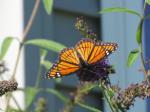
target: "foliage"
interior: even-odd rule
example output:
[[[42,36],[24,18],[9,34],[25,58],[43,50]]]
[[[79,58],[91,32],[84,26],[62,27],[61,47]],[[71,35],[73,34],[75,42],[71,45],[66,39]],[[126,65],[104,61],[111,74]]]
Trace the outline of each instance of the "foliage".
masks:
[[[52,10],[53,6],[52,8],[53,4],[53,0],[43,0],[43,2],[45,10],[49,16],[52,12]]]
[[[133,10],[126,8],[118,7],[114,7],[112,8],[107,8],[100,11],[99,13],[102,14],[116,12],[125,12],[129,14],[138,15],[136,16],[142,17],[141,14],[140,14],[137,12]]]
[[[0,60],[2,60],[6,54],[8,49],[10,46],[12,42],[13,38],[14,37],[6,37],[2,43],[0,51]]]
[[[29,40],[24,43],[24,44],[28,44],[37,46],[43,48],[57,52],[60,52],[64,47],[65,49],[65,46],[59,43],[55,42],[51,40],[43,39],[31,39],[33,40]]]
[[[139,49],[135,49],[133,50],[129,53],[129,54],[127,62],[128,67],[130,67],[137,59],[139,55]]]

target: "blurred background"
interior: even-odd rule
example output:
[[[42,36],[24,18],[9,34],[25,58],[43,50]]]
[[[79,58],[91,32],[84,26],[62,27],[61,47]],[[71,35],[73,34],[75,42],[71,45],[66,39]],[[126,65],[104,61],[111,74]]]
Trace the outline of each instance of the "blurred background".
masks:
[[[137,16],[125,13],[112,13],[101,15],[97,13],[104,8],[117,7],[126,7],[134,10],[138,12],[142,13],[143,7],[143,0],[134,1],[128,0],[123,1],[117,0],[54,0],[53,5],[53,9],[51,15],[47,15],[45,11],[42,3],[41,3],[31,29],[27,35],[27,39],[41,38],[46,39],[50,39],[61,43],[69,47],[74,45],[82,38],[83,38],[79,32],[75,30],[75,26],[76,18],[82,16],[87,22],[92,30],[98,35],[98,39],[107,42],[114,42],[118,43],[119,47],[117,51],[114,54],[110,56],[110,63],[115,65],[116,73],[111,78],[112,84],[118,84],[123,88],[127,87],[129,84],[139,82],[143,80],[143,76],[138,70],[140,67],[140,58],[131,68],[127,68],[126,63],[129,51],[137,47],[137,44],[135,40],[137,27],[138,25],[139,19]],[[26,25],[28,21],[34,5],[35,0],[0,0],[0,12],[1,16],[0,21],[0,43],[6,37],[11,36],[21,38],[23,30]],[[23,87],[34,86],[38,70],[39,58],[39,48],[32,46],[25,46],[21,54],[21,58],[19,61],[19,66],[17,70],[16,78],[19,84],[19,87]],[[52,88],[56,89],[67,95],[68,95],[70,91],[74,91],[78,83],[79,83],[77,77],[72,75],[62,78],[62,83],[56,83],[52,80],[41,79],[40,87],[45,88],[45,87]],[[102,94],[98,91],[95,90],[86,96],[86,102],[90,105],[100,109],[105,112],[109,112],[108,106],[102,98]],[[57,112],[63,108],[63,103],[56,96],[45,93],[39,93],[36,97],[35,101],[41,96],[46,98],[48,102],[49,112]],[[5,58],[6,65],[8,66],[9,71],[4,77],[6,80],[9,76],[9,72],[12,73],[16,59],[16,55],[18,48],[18,44],[15,40],[10,48],[9,52]],[[150,109],[148,105],[148,101],[145,101],[137,99],[137,101],[133,108],[128,112],[146,112]],[[24,108],[25,100],[25,94],[17,92],[15,94],[20,103],[21,107]],[[57,59],[58,54],[53,52],[49,52],[47,58],[49,60],[53,62]],[[148,45],[149,40],[147,37],[150,35],[147,30],[144,30],[145,38],[144,44],[146,49]],[[76,106],[73,112],[90,112],[80,107]],[[0,96],[0,108],[4,103],[4,98]],[[148,29],[150,26],[146,20],[144,28]],[[144,55],[147,59],[149,57],[148,48]],[[45,74],[47,71],[43,69],[42,73]],[[30,108],[32,108],[36,105],[34,103]]]

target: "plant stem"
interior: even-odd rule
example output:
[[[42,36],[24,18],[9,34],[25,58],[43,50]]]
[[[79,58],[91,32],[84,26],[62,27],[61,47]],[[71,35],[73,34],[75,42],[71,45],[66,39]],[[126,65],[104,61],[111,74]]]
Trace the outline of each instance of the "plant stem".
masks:
[[[99,110],[90,106],[84,104],[79,102],[76,102],[77,106],[78,104],[79,106],[89,110],[91,112],[103,112]]]
[[[143,11],[143,17],[145,12],[146,8],[146,4],[147,6],[146,0],[144,0],[144,4]]]
[[[107,96],[107,91],[106,91],[104,86],[101,84],[100,83],[99,87],[102,88],[102,92],[103,92],[105,99],[106,97],[107,103],[108,103],[110,108],[112,112],[116,112],[116,109],[114,109],[108,97]],[[117,112],[118,112],[118,111],[117,110]]]
[[[19,104],[16,99],[12,94],[11,96],[13,100],[17,106],[20,112],[21,111],[22,112],[22,110]]]
[[[110,103],[109,99],[106,94],[106,91],[104,89],[104,96],[106,99],[112,112],[116,112],[111,104],[111,101]]]
[[[22,51],[23,44],[28,33],[31,28],[32,24],[37,12],[40,2],[40,0],[36,0],[34,6],[33,10],[32,11],[31,15],[26,27],[25,27],[23,35],[22,40],[19,46],[19,50],[17,56],[15,67],[13,72],[11,80],[12,79],[14,79],[16,74],[17,67],[18,67],[19,60],[21,53],[21,49]]]
[[[40,61],[38,69],[38,74],[36,79],[35,88],[38,88],[40,81],[41,69],[41,61]]]
[[[143,56],[143,40],[142,37],[144,36],[141,34],[141,45],[140,45],[140,49],[141,51],[140,52],[142,53],[140,55],[141,56],[141,60],[145,72],[146,71],[146,66],[144,61],[144,56]],[[144,6],[143,6],[143,17],[141,18],[141,22],[144,22],[144,14],[146,9],[146,5],[147,3],[146,3],[146,0],[144,0]],[[143,28],[140,29],[142,30],[141,33],[142,33],[143,30]],[[143,24],[143,23],[142,23]],[[142,25],[143,26],[143,25]]]
[[[23,43],[28,33],[31,28],[32,25],[38,9],[39,8],[40,0],[36,0],[34,6],[30,17],[26,27],[25,27],[22,39],[22,41]]]
[[[69,102],[69,98],[68,98],[57,90],[56,89],[48,88],[38,88],[40,87],[37,88],[39,92],[45,92],[50,93],[54,95],[64,102],[67,103]],[[19,88],[16,90],[21,91],[23,91],[24,93],[25,89],[23,88]]]
[[[140,54],[142,64],[144,71],[146,71],[146,67],[144,59],[143,52],[142,53],[143,48],[141,44],[140,49],[141,49]]]
[[[28,33],[31,28],[32,24],[37,12],[38,8],[39,8],[40,0],[36,0],[34,6],[34,7],[31,14],[29,21],[28,21],[27,25],[24,30],[22,40],[19,46],[19,50],[17,54],[17,57],[14,70],[13,71],[11,79],[14,80],[15,80],[15,77],[18,65],[21,53],[21,52],[23,45],[23,44]],[[7,110],[9,106],[10,96],[7,100],[6,105],[6,110]]]
[[[70,102],[69,101],[69,99],[58,91],[54,89],[48,88],[44,89],[40,89],[42,90],[55,95],[56,96],[61,100],[66,103]]]
[[[143,39],[141,39],[140,52],[141,61],[143,68],[143,70],[146,76],[145,78],[149,83],[148,75],[150,74],[147,74],[145,61],[144,61],[143,48]],[[141,20],[143,22],[144,22],[145,17],[145,13],[144,15],[146,8],[146,4],[147,6],[146,0],[144,2],[143,12],[143,16]],[[143,30],[143,28],[140,29],[142,30],[141,33]],[[142,37],[141,38],[144,36],[141,34]],[[143,24],[144,23],[142,23],[142,24]]]
[[[11,80],[15,80],[15,77],[18,65],[21,53],[21,50],[22,48],[20,44],[17,56],[15,65],[14,70],[11,77]]]
[[[71,101],[69,99],[58,91],[54,89],[48,88],[44,89],[42,88],[38,88],[38,87],[36,88],[40,91],[44,91],[55,95],[56,96],[65,103],[69,103]],[[103,112],[97,109],[84,104],[76,101],[74,104],[75,106],[75,104],[79,105],[79,106],[89,110],[93,112]],[[20,91],[24,91],[24,89],[22,88],[17,89]]]
[[[143,54],[143,47],[142,42],[143,44],[142,35],[142,31],[141,32],[141,44],[139,45],[140,47],[140,53],[141,61],[144,71],[146,71],[145,67],[146,69],[146,67]],[[143,16],[140,21],[142,25],[141,27],[143,26],[144,18]],[[140,29],[142,30],[143,29],[143,28]]]

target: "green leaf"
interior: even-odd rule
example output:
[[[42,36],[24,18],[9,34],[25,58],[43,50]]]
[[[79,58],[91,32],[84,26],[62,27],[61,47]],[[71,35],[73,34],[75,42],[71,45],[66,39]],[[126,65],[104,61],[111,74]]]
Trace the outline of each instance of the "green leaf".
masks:
[[[45,61],[46,54],[47,56],[48,51],[44,49],[40,49],[40,61],[41,65],[42,65],[47,69],[45,70],[49,70],[52,65],[52,63],[50,61],[46,60]]]
[[[146,0],[146,2],[149,6],[150,4],[150,0]]]
[[[133,64],[137,59],[139,55],[139,49],[135,49],[133,50],[129,53],[129,54],[127,62],[127,66],[130,67],[133,65]]]
[[[115,95],[115,92],[110,88],[105,90],[107,91],[107,92],[110,99]]]
[[[12,42],[13,38],[11,37],[7,37],[7,39],[6,37],[2,43],[2,45],[0,51],[0,60],[2,60],[6,54]]]
[[[31,39],[33,40],[29,40],[24,43],[24,44],[28,44],[37,46],[43,48],[54,51],[55,52],[60,52],[63,48],[64,50],[65,46],[57,42],[51,40],[45,39]]]
[[[21,110],[16,109],[12,107],[10,107],[6,110],[8,111],[7,112],[22,112]],[[6,112],[5,110],[1,110],[1,112]]]
[[[46,60],[42,61],[41,64],[47,69],[45,70],[49,70],[51,68],[52,64],[50,61]]]
[[[75,103],[79,105],[79,106],[88,110],[91,112],[102,112],[102,111],[96,108],[92,107],[88,105],[82,104],[84,103],[77,102]]]
[[[42,59],[43,60],[44,60],[48,53],[49,52],[45,49],[40,49],[40,55]]]
[[[58,91],[54,89],[47,88],[46,91],[49,93],[53,94],[58,97],[58,98],[66,103],[70,100],[69,99]]]
[[[29,87],[25,89],[26,95],[26,107],[29,107],[33,101],[35,97],[38,92],[39,91],[35,88]]]
[[[107,13],[118,12],[124,12],[136,15],[140,17],[141,18],[142,17],[141,14],[133,10],[128,9],[128,8],[114,7],[112,8],[107,8],[100,11],[98,12],[101,14]]]
[[[141,21],[139,23],[136,34],[136,39],[138,44],[140,45],[142,41],[142,28],[144,20],[142,18]]]
[[[45,10],[49,16],[51,14],[53,6],[53,0],[43,0],[43,2]]]

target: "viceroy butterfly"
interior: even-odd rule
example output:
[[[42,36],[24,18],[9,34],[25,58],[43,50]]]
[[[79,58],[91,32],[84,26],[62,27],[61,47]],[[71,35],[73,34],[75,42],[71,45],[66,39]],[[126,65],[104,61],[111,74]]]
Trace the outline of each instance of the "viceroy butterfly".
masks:
[[[77,71],[86,69],[86,70],[91,67],[95,64],[102,60],[102,59],[107,58],[107,56],[116,50],[118,46],[116,43],[106,43],[98,42],[94,40],[87,38],[83,38],[85,39],[81,39],[75,46],[75,47],[66,48],[64,49],[60,52],[58,61],[54,63],[47,74],[47,78],[55,78],[59,77],[66,76],[72,73],[77,72]]]

